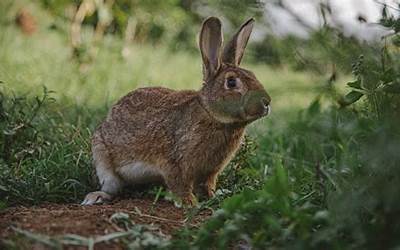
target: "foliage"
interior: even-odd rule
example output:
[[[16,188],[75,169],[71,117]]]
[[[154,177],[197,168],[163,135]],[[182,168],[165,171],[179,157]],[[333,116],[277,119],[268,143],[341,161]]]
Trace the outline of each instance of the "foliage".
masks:
[[[251,137],[245,136],[243,141],[239,150],[236,154],[234,158],[229,164],[226,169],[219,178],[219,187],[222,192],[227,192],[230,194],[234,194],[242,191],[245,187],[249,188],[258,189],[262,186],[263,176],[259,175],[259,171],[256,171],[252,166],[250,159],[254,157],[256,152],[257,144]]]
[[[269,23],[263,20],[264,11],[270,1],[247,0],[243,1],[205,1],[201,0],[187,1],[170,0],[166,1],[125,0],[119,1],[104,1],[85,0],[89,2],[93,2],[95,6],[93,12],[88,12],[83,21],[83,26],[95,29],[106,12],[110,23],[106,29],[106,33],[124,37],[125,42],[130,39],[137,44],[151,44],[155,45],[166,44],[172,51],[183,50],[195,52],[197,48],[195,42],[198,31],[198,27],[204,18],[210,15],[215,15],[224,19],[224,30],[231,33],[240,26],[243,21],[250,17],[255,17],[259,26],[263,32],[268,31]],[[353,37],[347,37],[340,28],[326,25],[320,29],[310,30],[309,38],[305,39],[292,36],[277,37],[272,34],[259,35],[259,41],[251,43],[248,50],[248,56],[253,63],[265,63],[276,66],[289,65],[296,70],[308,70],[319,73],[331,72],[333,63],[342,71],[349,72],[347,65],[352,62],[362,53],[369,53],[378,47],[365,44]],[[65,19],[73,19],[76,9],[85,2],[81,0],[73,1],[57,1],[41,0],[42,5],[56,16]],[[83,56],[91,49],[83,46],[78,49],[78,55]],[[394,25],[387,21],[387,26]],[[331,64],[326,64],[328,60]]]
[[[389,51],[388,45],[385,45],[379,58],[368,58],[365,61],[363,55],[360,56],[358,61],[353,66],[353,75],[355,76],[355,80],[347,84],[352,90],[340,100],[339,103],[344,106],[354,103],[364,96],[368,99],[366,103],[366,108],[381,118],[390,117],[397,117],[400,113],[400,104],[399,100],[400,88],[400,79],[398,59],[399,53]]]
[[[205,224],[196,234],[192,244],[201,247],[213,246],[217,249],[225,249],[230,246],[237,247],[252,247],[256,249],[264,249],[272,247],[305,247],[310,244],[307,242],[313,235],[313,228],[317,229],[321,223],[325,223],[326,217],[324,211],[317,211],[316,206],[306,201],[294,191],[293,187],[290,183],[286,170],[278,163],[274,174],[260,191],[255,191],[246,188],[240,195],[233,196],[224,201],[221,209],[216,211],[212,219]],[[315,242],[312,245],[323,247],[319,242]]]
[[[379,118],[390,117],[395,117],[399,114],[399,107],[398,94],[400,94],[400,65],[398,61],[399,54],[398,49],[400,46],[397,42],[400,32],[400,17],[395,18],[394,14],[389,14],[386,5],[384,5],[380,22],[382,26],[392,30],[392,33],[385,37],[385,43],[378,56],[373,57],[361,55],[356,63],[353,63],[352,70],[355,80],[347,84],[352,90],[341,101],[341,105],[348,105],[356,102],[365,95],[368,100],[366,104],[371,112],[375,113]]]
[[[25,96],[18,96],[5,91],[0,91],[0,147],[1,151],[0,158],[0,190],[1,202],[10,205],[39,203],[43,201],[75,201],[87,191],[91,182],[90,173],[89,146],[88,139],[90,135],[90,131],[86,129],[81,129],[66,121],[64,116],[51,110],[56,106],[50,92],[44,89],[43,95],[32,99]]]
[[[400,158],[398,153],[400,138],[398,107],[398,93],[394,90],[400,73],[397,50],[390,51],[390,44],[385,44],[380,57],[362,55],[352,67],[356,80],[347,84],[353,90],[345,96],[337,99],[338,94],[329,87],[327,92],[314,101],[307,110],[300,115],[298,120],[292,122],[283,134],[266,136],[261,142],[262,148],[269,149],[269,161],[265,155],[255,160],[255,165],[259,161],[273,165],[274,174],[266,178],[264,187],[258,191],[245,190],[224,201],[221,207],[207,223],[188,238],[186,232],[172,244],[182,245],[187,241],[186,248],[206,248],[212,245],[218,249],[250,247],[257,249],[393,249],[399,248],[400,203],[397,197],[400,180]],[[334,101],[328,110],[321,109],[320,100],[325,95]],[[368,97],[356,106],[347,107],[364,96]],[[398,32],[394,24],[394,33]]]
[[[189,1],[169,0],[165,1],[131,0],[105,1],[101,4],[103,1],[86,0],[86,2],[93,2],[96,6],[93,12],[89,12],[84,20],[84,25],[94,27],[98,24],[104,13],[109,13],[111,22],[107,29],[107,33],[113,34],[125,37],[129,23],[134,24],[133,40],[138,43],[168,44],[172,50],[184,49],[195,50],[194,42],[198,31],[196,28],[208,14],[207,12],[212,12],[214,15],[223,16],[233,25],[238,26],[247,18],[251,16],[261,16],[263,7],[260,1],[251,0],[243,1],[205,1],[201,0]],[[77,9],[84,1],[85,0],[64,1],[40,0],[41,4],[55,15],[62,18],[72,19],[74,15],[67,11]]]
[[[398,152],[400,139],[399,118],[399,92],[395,90],[399,86],[400,65],[398,59],[399,53],[390,49],[390,43],[385,43],[380,60],[373,58],[367,58],[364,63],[362,56],[357,64],[352,69],[357,80],[348,84],[352,89],[352,93],[356,92],[366,96],[362,106],[365,115],[369,120],[370,129],[366,135],[358,139],[360,144],[358,165],[353,170],[353,178],[343,186],[341,192],[332,193],[328,204],[332,212],[332,225],[344,238],[349,246],[360,248],[383,249],[392,249],[400,247],[399,234],[400,230],[399,226],[400,220],[399,214],[400,204],[396,196],[396,190],[400,183],[400,158]],[[395,37],[400,31],[395,23],[400,23],[400,18],[396,20],[392,17],[387,15],[384,7],[382,24],[386,26],[389,22],[393,23],[392,27]]]

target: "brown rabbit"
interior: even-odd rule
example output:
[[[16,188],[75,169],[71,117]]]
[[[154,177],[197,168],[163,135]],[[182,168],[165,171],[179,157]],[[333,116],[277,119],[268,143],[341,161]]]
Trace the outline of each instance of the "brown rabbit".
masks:
[[[193,204],[196,200],[192,190],[204,191],[210,197],[214,195],[218,175],[228,163],[238,148],[244,133],[245,126],[251,122],[268,114],[270,110],[269,106],[271,99],[253,73],[239,67],[247,43],[254,23],[254,19],[248,19],[221,52],[222,41],[221,22],[217,17],[209,17],[202,25],[199,44],[203,62],[203,87],[198,91],[187,90],[177,91],[159,87],[138,89],[128,94],[113,106],[106,119],[94,133],[92,144],[94,163],[101,186],[101,191],[89,193],[81,204],[88,205],[112,199],[125,184],[134,184],[160,181],[165,183],[170,190],[181,198],[185,204]]]

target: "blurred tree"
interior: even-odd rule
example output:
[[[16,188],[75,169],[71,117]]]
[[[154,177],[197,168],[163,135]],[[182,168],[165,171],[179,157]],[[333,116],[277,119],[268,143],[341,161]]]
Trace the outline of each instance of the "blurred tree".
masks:
[[[32,35],[37,29],[36,19],[34,17],[27,8],[23,8],[19,10],[16,16],[15,22],[25,34],[30,35]]]
[[[322,21],[321,27],[313,27],[288,6],[287,1],[279,0],[166,0],[165,1],[147,0],[77,0],[69,1],[41,0],[42,4],[53,13],[68,19],[72,19],[72,44],[78,54],[85,54],[92,45],[80,45],[79,36],[81,26],[92,28],[95,34],[94,40],[100,40],[104,33],[124,37],[124,45],[121,52],[126,57],[130,43],[149,43],[155,45],[162,44],[167,45],[172,50],[198,51],[195,41],[200,23],[208,16],[213,15],[220,17],[224,22],[224,30],[230,33],[249,17],[253,17],[257,19],[256,39],[252,39],[250,44],[247,58],[256,63],[264,63],[272,65],[288,65],[296,70],[309,70],[319,74],[324,74],[330,71],[333,63],[339,71],[349,72],[347,66],[357,60],[359,54],[372,54],[377,52],[377,45],[366,44],[353,37],[344,36],[343,28],[335,22],[336,13],[333,12],[328,1],[322,1],[316,6]],[[290,35],[278,37],[271,31],[269,22],[265,17],[266,10],[272,6],[282,10],[291,16],[310,33],[308,38],[301,38]],[[66,9],[76,9],[75,14],[73,18],[68,17]],[[364,23],[364,18],[358,19]]]

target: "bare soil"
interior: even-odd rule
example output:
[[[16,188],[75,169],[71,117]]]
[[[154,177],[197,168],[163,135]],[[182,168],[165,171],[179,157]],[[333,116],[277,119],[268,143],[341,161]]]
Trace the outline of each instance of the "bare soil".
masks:
[[[173,202],[163,201],[158,201],[155,205],[151,199],[145,198],[143,199],[133,199],[117,200],[109,204],[90,206],[83,206],[76,204],[57,204],[47,203],[36,206],[28,207],[15,207],[9,208],[0,212],[0,240],[9,239],[15,237],[16,233],[13,227],[35,233],[52,236],[58,236],[68,234],[74,234],[89,237],[99,236],[122,230],[109,219],[112,215],[118,212],[129,214],[130,220],[137,224],[144,224],[157,226],[160,233],[169,236],[178,229],[189,223],[192,226],[196,226],[210,216],[211,211],[203,211],[192,218],[190,222],[186,221],[185,210],[174,206]],[[94,249],[120,249],[121,245],[116,244],[107,245],[101,244]]]

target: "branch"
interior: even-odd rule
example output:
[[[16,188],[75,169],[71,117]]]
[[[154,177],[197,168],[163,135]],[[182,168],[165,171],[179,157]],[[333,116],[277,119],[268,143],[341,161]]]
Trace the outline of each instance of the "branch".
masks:
[[[286,5],[283,1],[284,0],[277,0],[279,1],[275,4],[285,10],[301,25],[309,31],[315,31],[315,28],[311,25],[309,24],[301,17],[294,11]]]

